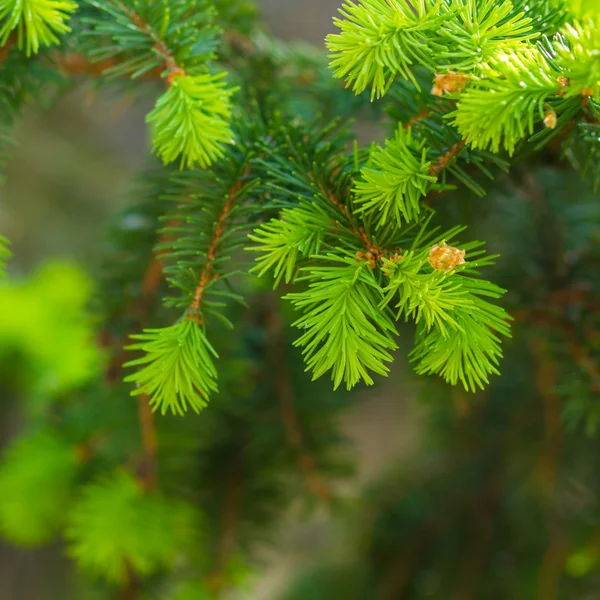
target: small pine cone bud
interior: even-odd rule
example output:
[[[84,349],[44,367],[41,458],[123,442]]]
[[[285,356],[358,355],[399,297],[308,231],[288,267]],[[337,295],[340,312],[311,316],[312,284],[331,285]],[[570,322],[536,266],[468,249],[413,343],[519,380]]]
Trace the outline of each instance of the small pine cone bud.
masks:
[[[552,110],[551,110],[546,113],[543,122],[546,128],[553,129],[555,129],[557,124],[557,117],[556,113]]]
[[[466,263],[465,258],[465,250],[461,250],[455,247],[449,246],[445,242],[440,245],[434,245],[430,250],[428,262],[434,269],[446,272],[450,271],[457,266]]]
[[[569,80],[564,76],[559,76],[557,80],[561,87],[564,88],[568,87],[569,83]]]
[[[431,93],[439,97],[442,97],[444,93],[456,93],[461,92],[470,80],[470,76],[460,73],[451,71],[444,74],[436,74],[434,78],[434,84]]]

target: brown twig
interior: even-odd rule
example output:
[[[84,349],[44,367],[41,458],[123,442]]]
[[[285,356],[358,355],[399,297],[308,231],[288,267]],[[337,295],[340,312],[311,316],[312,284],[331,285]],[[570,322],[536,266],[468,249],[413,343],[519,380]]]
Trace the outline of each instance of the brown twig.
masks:
[[[126,576],[126,580],[121,592],[120,596],[121,600],[135,600],[139,593],[139,582],[133,569],[130,563],[126,559],[125,564]]]
[[[215,277],[214,267],[214,263],[216,259],[218,246],[225,231],[225,224],[237,200],[237,196],[246,183],[242,180],[249,172],[249,167],[247,167],[243,175],[230,189],[225,203],[217,219],[214,232],[208,247],[207,258],[205,263],[201,270],[199,280],[194,293],[194,299],[188,311],[188,318],[193,319],[201,325],[200,310],[206,289],[208,285]]]
[[[435,175],[438,175],[440,172],[448,167],[450,162],[461,152],[466,145],[466,140],[461,140],[455,144],[446,152],[438,158],[436,164],[431,165],[430,172]]]
[[[185,71],[177,62],[171,51],[160,37],[156,35],[150,26],[132,9],[121,2],[117,2],[121,9],[128,14],[134,24],[146,35],[151,39],[154,50],[162,57],[165,66],[168,72],[167,79],[167,83],[169,86],[177,75],[188,75]]]
[[[426,108],[421,111],[410,118],[407,122],[403,124],[403,129],[408,129],[412,127],[421,121],[427,118],[432,112],[430,108]]]
[[[270,355],[274,373],[276,390],[280,405],[280,411],[288,442],[297,454],[298,464],[306,480],[307,486],[317,500],[325,504],[330,504],[332,497],[331,491],[318,471],[314,457],[306,445],[300,421],[295,408],[294,392],[291,382],[288,363],[287,348],[284,335],[284,323],[275,295],[269,294],[269,301],[270,307],[268,328],[270,347]]]

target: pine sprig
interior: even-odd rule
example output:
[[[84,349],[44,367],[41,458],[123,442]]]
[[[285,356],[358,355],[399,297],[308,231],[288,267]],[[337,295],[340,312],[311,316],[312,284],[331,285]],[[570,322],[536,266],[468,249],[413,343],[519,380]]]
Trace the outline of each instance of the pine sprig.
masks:
[[[96,42],[88,51],[95,60],[115,59],[116,63],[105,72],[107,76],[126,76],[136,78],[158,68],[168,84],[168,90],[158,98],[156,106],[146,118],[153,126],[153,141],[157,153],[166,164],[178,160],[181,166],[206,168],[223,156],[223,145],[234,141],[230,127],[231,111],[230,97],[234,90],[228,89],[222,79],[226,74],[213,75],[206,73],[206,64],[214,55],[216,29],[212,25],[213,11],[203,2],[191,2],[180,0],[154,2],[126,0],[108,0],[101,2],[93,0],[92,4],[106,15],[106,20],[85,19],[90,26],[88,37]]]
[[[18,46],[21,50],[24,46],[27,55],[36,54],[41,47],[59,43],[59,35],[67,33],[71,30],[67,22],[73,12],[77,10],[78,4],[69,0],[0,0],[0,44],[4,45],[13,31],[17,31]]]
[[[258,245],[251,247],[247,250],[263,253],[256,260],[258,264],[251,270],[260,277],[271,270],[277,287],[283,278],[286,283],[292,282],[296,274],[299,260],[319,254],[325,238],[330,235],[335,224],[324,210],[317,204],[313,204],[310,208],[304,207],[282,210],[279,219],[272,219],[255,230],[254,234],[247,236]]]
[[[168,410],[175,414],[183,415],[190,408],[197,413],[206,406],[210,394],[217,391],[217,374],[213,359],[219,357],[206,337],[203,327],[194,320],[184,319],[173,325],[165,328],[144,330],[144,333],[130,336],[138,342],[128,346],[128,350],[144,352],[142,357],[128,362],[124,367],[137,367],[136,372],[126,377],[125,381],[134,383],[137,388],[132,391],[133,395],[145,394],[149,397],[151,406],[165,414]]]
[[[257,178],[251,177],[251,147],[238,135],[235,150],[210,171],[186,171],[173,177],[165,197],[177,203],[176,207],[166,219],[168,223],[163,232],[167,241],[158,247],[164,258],[166,275],[171,286],[179,291],[179,295],[169,299],[168,304],[184,309],[191,317],[199,322],[203,321],[202,313],[207,310],[214,313],[213,300],[221,300],[229,294],[218,285],[239,273],[237,256],[244,257],[242,250],[251,226],[248,222],[254,210],[248,201],[252,198],[258,184]]]
[[[305,332],[294,344],[302,347],[308,370],[312,371],[314,380],[331,370],[335,389],[344,381],[348,390],[361,380],[368,384],[374,383],[369,372],[386,375],[389,370],[385,363],[393,360],[389,352],[397,347],[393,339],[395,328],[388,314],[378,308],[383,293],[376,280],[368,262],[329,255],[321,258],[336,265],[307,268],[306,280],[310,282],[307,291],[288,294],[286,298],[290,300],[296,309],[304,313],[293,325]]]
[[[482,78],[469,85],[460,95],[456,111],[449,115],[461,134],[474,148],[489,149],[497,153],[502,145],[512,154],[518,142],[528,134],[533,134],[535,123],[543,120],[547,112],[546,102],[562,90],[559,74],[545,58],[544,54],[536,47],[532,46],[519,52],[502,54],[495,58]]]
[[[150,71],[158,69],[164,78],[175,72],[196,75],[203,72],[206,62],[214,58],[217,30],[213,23],[215,11],[202,0],[90,0],[89,4],[99,11],[93,16],[87,16],[82,20],[88,27],[85,31],[85,40],[88,44],[87,53],[95,61],[106,62],[114,58],[114,63],[104,72],[107,77],[130,77],[135,79]]]
[[[438,177],[432,172],[431,163],[428,159],[424,140],[415,139],[410,129],[399,127],[396,132],[395,138],[386,142],[385,148],[375,147],[369,162],[361,171],[362,178],[355,185],[356,202],[359,206],[355,214],[373,215],[378,227],[382,227],[394,219],[398,227],[417,218],[421,210],[420,201],[434,185]]]
[[[334,23],[342,31],[338,34],[330,34],[327,38],[327,45],[331,53],[331,66],[335,77],[345,79],[348,85],[358,94],[362,93],[368,86],[372,84],[371,99],[379,98],[385,95],[397,75],[417,83],[411,71],[415,64],[421,64],[435,70],[434,50],[440,46],[433,42],[442,22],[448,18],[446,0],[437,0],[431,4],[419,1],[412,5],[402,0],[360,0],[356,3],[348,0],[339,11],[344,19],[334,18]]]
[[[539,35],[532,27],[530,18],[522,12],[515,14],[513,4],[510,0],[454,0],[451,5],[452,12],[442,25],[440,33],[447,48],[439,54],[448,62],[444,66],[461,72],[479,70],[499,53],[518,50],[520,44]]]
[[[489,374],[499,375],[499,360],[502,356],[501,341],[499,335],[510,336],[506,312],[499,307],[481,301],[476,299],[474,308],[455,308],[452,316],[458,327],[450,328],[446,336],[438,327],[428,332],[424,322],[419,326],[414,349],[411,354],[411,360],[416,363],[415,370],[418,374],[440,374],[451,386],[461,383],[467,391],[475,392],[478,388],[483,390],[489,382]],[[499,298],[503,291],[494,292],[486,287],[484,292],[492,292]],[[476,287],[470,293],[477,294]]]
[[[206,74],[193,76],[181,75],[174,77],[168,90],[158,99],[155,108],[147,115],[147,122],[153,125],[153,141],[157,152],[165,164],[179,160],[180,167],[192,168],[196,166],[206,168],[223,156],[225,144],[233,143],[233,134],[230,127],[231,113],[230,97],[234,90],[228,89],[222,79],[225,73],[215,76]]]

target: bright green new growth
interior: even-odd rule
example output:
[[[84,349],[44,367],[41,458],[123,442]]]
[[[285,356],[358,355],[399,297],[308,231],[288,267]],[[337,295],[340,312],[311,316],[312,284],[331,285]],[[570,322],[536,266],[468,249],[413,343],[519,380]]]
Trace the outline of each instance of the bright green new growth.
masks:
[[[303,257],[307,258],[318,254],[327,232],[327,226],[334,224],[325,213],[319,211],[318,207],[311,207],[311,210],[300,208],[282,210],[280,219],[272,219],[255,230],[254,234],[248,235],[249,239],[258,245],[247,250],[263,253],[256,259],[257,265],[250,270],[260,277],[271,270],[275,280],[274,287],[278,286],[283,278],[286,284],[292,282],[297,271],[297,261]]]
[[[397,332],[389,315],[378,307],[383,294],[367,262],[358,263],[352,258],[340,258],[329,256],[324,258],[339,264],[339,266],[307,268],[308,275],[304,278],[311,282],[305,292],[292,293],[287,296],[297,310],[303,310],[303,315],[293,325],[305,332],[294,344],[304,348],[303,353],[306,357],[307,369],[312,371],[314,380],[331,369],[335,389],[343,382],[349,390],[361,380],[368,384],[373,384],[369,371],[385,376],[389,370],[385,363],[393,361],[389,352],[397,347],[391,336]]]
[[[42,45],[46,46],[59,43],[59,35],[69,32],[70,28],[65,21],[69,19],[71,13],[77,10],[78,4],[69,0],[0,0],[0,20],[4,21],[0,28],[0,44],[5,44],[13,31],[17,30],[19,48],[25,47],[27,56],[37,53]]]
[[[427,157],[426,141],[413,138],[411,131],[400,126],[397,130],[394,139],[386,141],[385,148],[375,146],[369,162],[361,171],[362,179],[355,184],[356,201],[360,206],[355,214],[373,215],[378,227],[386,226],[394,218],[399,227],[417,218],[421,210],[420,202],[437,180],[437,176],[431,173],[431,163]]]
[[[157,152],[165,164],[178,160],[181,168],[193,168],[197,165],[201,168],[206,168],[223,156],[224,145],[233,142],[233,135],[230,127],[231,111],[230,97],[233,92],[221,79],[226,75],[224,73],[214,76],[206,74],[192,76],[182,75],[175,77],[168,90],[158,100],[155,107],[147,116],[147,122],[152,123],[154,128],[153,141]]]
[[[346,2],[340,12],[344,19],[335,18],[333,23],[341,29],[341,34],[329,34],[327,41],[332,60],[331,64],[335,77],[342,78],[359,95],[372,83],[371,99],[385,96],[396,75],[413,80],[412,67],[416,64],[423,64],[433,68],[435,63],[430,42],[434,31],[446,16],[442,10],[445,4],[443,0],[438,0],[430,6],[424,1],[416,2],[414,8],[402,0],[364,0],[356,4],[350,1]]]
[[[475,148],[490,149],[497,153],[503,145],[512,155],[517,143],[527,135],[533,134],[535,123],[543,120],[547,111],[546,100],[561,90],[557,74],[548,63],[539,49],[532,46],[517,53],[499,54],[488,67],[483,77],[467,87],[460,95],[456,112],[449,116],[454,116],[454,123],[463,137]]]
[[[164,414],[169,410],[173,413],[183,415],[189,407],[196,412],[205,407],[210,393],[217,391],[217,374],[212,357],[218,357],[205,335],[203,328],[193,319],[185,319],[167,328],[146,330],[140,334],[131,337],[140,342],[129,346],[128,350],[139,350],[145,353],[142,357],[128,362],[125,367],[142,367],[124,379],[137,385],[137,389],[131,392],[135,395],[142,394],[148,395],[150,404]]]
[[[111,478],[88,485],[83,491],[70,514],[66,535],[69,542],[69,552],[81,568],[92,575],[101,577],[114,584],[124,584],[129,578],[129,568],[145,577],[157,571],[170,567],[179,553],[183,552],[190,539],[197,534],[187,506],[175,500],[165,498],[157,493],[146,493],[136,479],[123,470]]]
[[[461,383],[467,391],[473,392],[489,383],[488,375],[498,373],[498,359],[502,356],[499,335],[510,336],[509,318],[504,309],[490,303],[482,298],[501,298],[506,291],[486,281],[461,275],[462,266],[449,273],[432,269],[428,264],[427,255],[423,253],[408,252],[400,261],[383,260],[390,284],[385,288],[386,296],[382,306],[395,302],[394,307],[398,309],[397,317],[413,318],[418,326],[416,345],[411,356],[418,374],[437,374],[453,385]],[[465,266],[470,269],[490,263],[492,256]]]
[[[35,546],[45,543],[57,534],[63,524],[67,506],[78,469],[76,450],[56,435],[43,432],[20,440],[6,453],[0,467],[0,530],[5,537],[18,544],[26,546]]]

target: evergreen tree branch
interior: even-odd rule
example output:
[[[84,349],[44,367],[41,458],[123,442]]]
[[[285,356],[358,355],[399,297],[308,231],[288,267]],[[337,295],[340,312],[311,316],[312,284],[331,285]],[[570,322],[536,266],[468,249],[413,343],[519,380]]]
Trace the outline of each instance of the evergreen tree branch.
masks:
[[[202,305],[207,287],[216,276],[215,269],[215,263],[217,256],[218,247],[226,230],[226,223],[237,200],[239,195],[245,184],[245,179],[251,171],[248,165],[239,180],[235,182],[228,192],[227,198],[219,214],[214,227],[214,231],[209,243],[205,262],[201,270],[198,283],[194,292],[193,301],[190,306],[187,314],[189,318],[193,320],[200,325],[203,323],[201,312]]]
[[[58,35],[69,32],[70,28],[65,22],[78,7],[76,3],[70,0],[0,0],[0,44],[4,45],[11,36],[16,34],[18,47],[21,49],[25,45],[26,55],[36,54],[40,47],[59,43]]]
[[[186,76],[187,74],[185,70],[176,60],[173,53],[164,41],[152,28],[149,23],[145,22],[139,14],[132,8],[128,6],[123,2],[115,2],[114,4],[120,8],[124,13],[128,14],[135,26],[148,37],[156,53],[161,57],[167,72],[167,84],[171,85],[175,76],[180,75]]]
[[[97,60],[116,60],[116,64],[104,72],[108,76],[129,76],[133,79],[160,68],[168,89],[158,100],[155,107],[147,117],[147,121],[153,125],[153,140],[156,151],[165,164],[180,159],[181,166],[206,168],[223,155],[223,146],[234,140],[230,125],[231,115],[230,95],[236,90],[226,88],[222,80],[225,73],[214,75],[206,73],[206,62],[213,58],[216,30],[212,24],[212,10],[207,6],[196,5],[192,8],[179,1],[168,11],[161,10],[161,6],[147,0],[140,2],[113,0],[102,2],[91,0],[92,4],[109,16],[104,20],[87,20],[93,27],[86,32],[95,42],[89,53]],[[97,44],[97,37],[110,40],[110,44]]]

